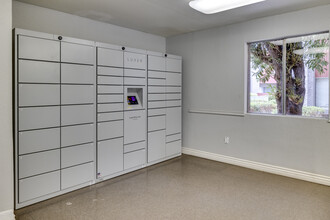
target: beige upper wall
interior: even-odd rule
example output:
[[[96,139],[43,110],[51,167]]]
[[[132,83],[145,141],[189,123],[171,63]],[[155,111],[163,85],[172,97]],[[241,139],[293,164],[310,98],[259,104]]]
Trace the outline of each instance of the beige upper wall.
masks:
[[[166,46],[166,38],[134,30],[100,22],[85,18],[57,11],[36,6],[15,1],[13,1],[13,27],[61,35],[78,38],[95,41],[107,43],[148,50],[159,52],[165,52]]]
[[[167,39],[167,52],[183,56],[183,146],[185,147],[257,162],[323,175],[330,176],[330,124],[324,119],[306,119],[293,117],[248,115],[244,118],[210,115],[188,114],[189,109],[221,111],[228,112],[244,112],[246,98],[246,86],[245,75],[247,59],[246,43],[249,42],[330,30],[330,5],[269,17],[254,20],[228,26],[185,34]],[[230,136],[230,144],[224,145],[224,136]]]
[[[12,86],[12,32],[12,0],[1,0],[0,15],[0,90],[0,163],[0,173],[1,177],[0,186],[0,212],[12,209],[14,204],[13,199],[13,146],[12,139],[13,141],[12,132]]]

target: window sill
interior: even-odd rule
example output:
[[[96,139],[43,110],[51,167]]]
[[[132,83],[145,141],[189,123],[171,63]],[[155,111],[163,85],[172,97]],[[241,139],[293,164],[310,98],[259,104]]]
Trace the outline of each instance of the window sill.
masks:
[[[270,114],[254,113],[248,113],[250,112],[244,114],[247,116],[254,116],[271,117],[277,117],[284,118],[295,119],[314,120],[325,121],[329,123],[330,123],[330,119],[324,118],[317,118],[301,116],[287,115],[282,115]]]

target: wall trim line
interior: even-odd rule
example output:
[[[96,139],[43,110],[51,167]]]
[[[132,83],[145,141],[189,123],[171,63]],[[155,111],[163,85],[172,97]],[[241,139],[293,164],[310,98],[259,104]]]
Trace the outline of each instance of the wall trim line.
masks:
[[[222,155],[194,149],[190,148],[182,148],[183,154],[194,156],[215,161],[221,162],[242,167],[260,171],[297,179],[328,186],[330,186],[330,177],[322,175],[292,169],[271,165],[252,161],[231,157]]]
[[[3,220],[15,220],[15,218],[14,211],[12,210],[5,210],[7,211],[0,212],[0,219]]]

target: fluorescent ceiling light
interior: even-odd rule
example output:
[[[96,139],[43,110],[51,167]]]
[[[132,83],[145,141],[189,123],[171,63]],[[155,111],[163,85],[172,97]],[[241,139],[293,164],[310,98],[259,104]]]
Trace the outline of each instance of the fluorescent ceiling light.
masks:
[[[189,6],[196,10],[201,12],[205,14],[211,14],[236,8],[265,1],[266,0],[194,0],[189,2]]]

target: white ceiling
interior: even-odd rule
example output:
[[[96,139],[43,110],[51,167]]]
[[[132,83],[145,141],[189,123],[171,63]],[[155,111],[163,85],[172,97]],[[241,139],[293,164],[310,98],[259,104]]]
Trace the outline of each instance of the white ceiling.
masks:
[[[279,14],[322,5],[330,4],[330,0],[267,0],[264,2],[211,15],[206,15],[196,11],[188,6],[189,0],[18,0],[18,1],[56,10],[108,23],[141,31],[166,37],[194,31],[236,23],[257,18]]]

